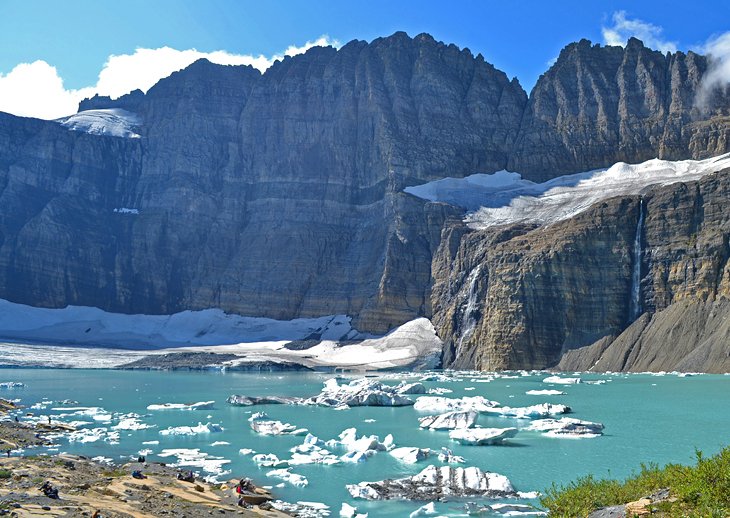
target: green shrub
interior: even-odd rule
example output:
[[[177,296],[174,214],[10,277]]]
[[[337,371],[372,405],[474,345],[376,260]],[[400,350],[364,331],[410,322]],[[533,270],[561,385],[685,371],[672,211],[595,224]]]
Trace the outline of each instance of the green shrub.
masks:
[[[697,462],[695,466],[684,466],[672,464],[660,468],[654,464],[641,466],[641,470],[624,481],[608,479],[596,479],[592,476],[583,477],[564,486],[553,485],[544,492],[541,503],[552,516],[571,517],[587,516],[592,511],[604,507],[624,504],[652,494],[660,489],[669,488],[671,495],[677,499],[674,503],[660,504],[660,510],[671,516],[727,516],[730,509],[730,446],[713,457],[705,458],[700,451],[696,452]]]
[[[12,471],[11,471],[7,469],[0,469],[0,479],[8,479],[12,477]]]

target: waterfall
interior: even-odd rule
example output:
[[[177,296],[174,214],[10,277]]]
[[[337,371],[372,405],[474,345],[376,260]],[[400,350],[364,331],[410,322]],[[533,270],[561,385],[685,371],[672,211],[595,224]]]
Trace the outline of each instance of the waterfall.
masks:
[[[630,320],[633,321],[641,314],[641,266],[642,236],[644,221],[644,204],[642,198],[640,202],[639,211],[639,216],[635,233],[633,262],[632,269],[630,311]]]
[[[458,349],[460,349],[464,339],[470,336],[476,326],[477,322],[475,315],[477,308],[477,281],[480,273],[481,265],[479,265],[469,273],[469,291],[466,305],[462,317],[462,329],[458,345]]]

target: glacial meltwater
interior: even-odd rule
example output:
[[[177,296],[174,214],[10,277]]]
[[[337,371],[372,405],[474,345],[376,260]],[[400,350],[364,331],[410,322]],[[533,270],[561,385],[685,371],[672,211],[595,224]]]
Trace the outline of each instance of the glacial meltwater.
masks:
[[[390,385],[402,381],[421,381],[426,389],[442,389],[443,397],[481,396],[514,408],[549,402],[571,406],[570,417],[604,424],[603,435],[592,438],[558,438],[527,430],[531,420],[479,414],[477,427],[518,427],[517,434],[500,445],[466,446],[449,439],[449,432],[419,429],[418,417],[440,412],[420,412],[412,407],[354,407],[343,410],[320,406],[266,405],[236,408],[225,401],[229,395],[309,397],[318,394],[332,373],[260,373],[123,371],[105,370],[3,369],[0,381],[24,383],[23,387],[0,386],[0,397],[17,400],[26,407],[17,414],[21,420],[48,420],[72,423],[79,429],[72,435],[58,438],[54,447],[15,453],[26,454],[65,452],[126,462],[143,452],[149,461],[186,464],[201,475],[222,481],[248,476],[258,485],[271,486],[275,496],[288,502],[320,502],[329,505],[331,516],[338,516],[343,501],[374,517],[404,517],[426,502],[357,500],[348,493],[345,485],[414,475],[430,465],[442,466],[437,454],[445,446],[466,460],[450,466],[471,466],[508,476],[517,492],[542,491],[553,483],[564,483],[586,474],[624,478],[643,463],[693,463],[696,449],[712,455],[730,442],[730,376],[713,375],[587,374],[559,375],[582,379],[577,384],[551,384],[543,381],[550,373],[503,373],[445,372],[426,377],[426,373],[387,373],[377,378]],[[248,420],[254,412],[265,412],[270,418],[304,428],[324,441],[337,438],[342,431],[355,426],[358,435],[393,435],[395,445],[434,449],[431,456],[414,464],[405,464],[383,450],[355,463],[294,465],[290,472],[304,476],[308,483],[301,488],[267,475],[275,467],[258,467],[250,450],[288,460],[291,448],[303,443],[304,435],[265,436],[254,433]],[[465,516],[464,501],[436,502],[437,513],[447,516]],[[190,409],[147,409],[151,405],[170,403],[187,404],[213,401]],[[544,390],[559,391],[565,395],[526,394]],[[338,457],[346,452],[335,446],[326,448]],[[415,400],[423,395],[406,396]]]

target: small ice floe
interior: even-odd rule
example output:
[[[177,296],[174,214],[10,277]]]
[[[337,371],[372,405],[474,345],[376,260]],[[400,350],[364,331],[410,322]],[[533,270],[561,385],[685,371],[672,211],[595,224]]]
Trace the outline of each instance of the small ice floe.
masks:
[[[145,456],[150,455],[154,452],[153,451],[152,449],[143,449],[138,451],[138,456]]]
[[[113,213],[138,215],[139,213],[139,209],[135,208],[122,207],[118,208],[113,208]]]
[[[324,443],[329,447],[344,447],[348,452],[339,458],[344,462],[361,462],[380,451],[391,451],[395,446],[393,436],[388,434],[381,443],[379,436],[375,435],[357,437],[357,432],[356,428],[348,428],[339,434],[339,440],[331,440]]]
[[[420,507],[414,511],[410,513],[409,518],[415,518],[423,516],[428,516],[433,515],[437,513],[434,501],[424,505]]]
[[[164,430],[160,430],[158,434],[167,436],[178,435],[194,435],[221,432],[225,429],[220,424],[210,423],[203,424],[199,422],[197,426],[186,426],[170,427]]]
[[[140,422],[138,418],[140,416],[127,416],[129,417],[124,417],[115,425],[110,428],[117,430],[130,430],[134,431],[139,430],[152,428],[156,425],[152,425]]]
[[[345,406],[351,407],[358,406],[406,406],[413,405],[413,400],[405,396],[403,390],[415,390],[413,384],[401,384],[397,386],[385,385],[379,381],[366,378],[355,379],[348,384],[339,385],[337,379],[333,378],[326,381],[320,394],[308,399],[305,403],[332,407]]]
[[[197,449],[164,449],[158,455],[163,458],[170,457],[176,457],[177,461],[170,465],[174,467],[196,467],[213,476],[206,477],[206,481],[217,482],[218,477],[230,474],[230,470],[224,470],[224,466],[230,463],[230,461],[221,457],[212,456]]]
[[[465,463],[465,459],[461,456],[455,455],[451,449],[442,446],[441,451],[438,455],[438,460],[445,463]]]
[[[524,504],[502,503],[490,504],[489,507],[493,512],[506,516],[511,516],[515,517],[524,516],[544,516],[548,514],[530,505]]]
[[[289,465],[318,464],[332,465],[341,463],[341,458],[324,448],[325,444],[322,440],[311,434],[307,434],[302,444],[291,448],[292,456],[288,461]]]
[[[358,513],[357,508],[349,504],[343,502],[339,514],[340,518],[367,518],[369,513]]]
[[[453,390],[447,388],[441,387],[436,387],[427,390],[428,395],[429,394],[436,395],[442,395],[450,393],[453,393]]]
[[[108,434],[106,428],[97,427],[99,428],[85,429],[80,429],[69,433],[65,435],[66,439],[70,442],[85,443],[92,443],[101,440],[112,443],[118,440],[118,433],[115,435]]]
[[[449,375],[438,373],[433,373],[420,377],[420,381],[425,382],[450,382],[457,381],[460,380]]]
[[[446,497],[462,498],[467,497],[490,498],[503,498],[516,497],[517,493],[508,478],[500,474],[483,471],[476,467],[455,467],[445,466],[439,467],[430,465],[416,475],[399,479],[388,479],[377,482],[362,482],[345,486],[353,498],[372,500],[388,500],[395,499],[428,501],[439,500]]]
[[[581,383],[581,378],[577,377],[566,377],[554,376],[550,376],[543,379],[543,383],[552,384],[563,384],[561,385],[577,384]]]
[[[540,418],[550,416],[559,415],[571,412],[571,408],[565,405],[559,404],[541,403],[543,404],[534,405],[526,407],[501,407],[489,409],[484,413],[501,415],[507,417],[513,417],[521,419],[527,419]]]
[[[141,443],[144,445],[159,445],[159,441],[157,440],[153,440],[151,441],[145,441]]]
[[[25,384],[21,382],[0,382],[0,389],[12,389],[21,388],[25,387]]]
[[[376,419],[375,419],[369,418],[371,419],[365,419],[364,422],[367,423],[371,423],[376,422]]]
[[[472,391],[477,389],[474,387],[465,387],[464,390],[467,391]]]
[[[239,449],[239,454],[242,455],[246,456],[249,455],[253,455],[257,452],[255,450],[248,448],[241,448],[243,449]]]
[[[413,464],[426,459],[430,456],[431,452],[430,448],[404,447],[398,447],[390,450],[389,454],[404,463]]]
[[[43,410],[48,408],[48,406],[53,404],[53,401],[43,399],[45,400],[35,403],[29,407],[29,409],[36,410]]]
[[[472,516],[477,516],[497,514],[504,516],[512,516],[516,517],[525,516],[543,516],[548,513],[541,511],[530,505],[524,504],[502,503],[497,503],[489,505],[481,505],[474,502],[467,502],[464,506],[467,515]]]
[[[113,459],[111,458],[106,457],[102,456],[95,456],[97,457],[92,457],[91,461],[92,460],[98,463],[109,465],[113,463]]]
[[[280,469],[272,470],[266,473],[266,476],[280,479],[294,486],[299,487],[305,487],[309,484],[307,478],[301,475],[290,472],[292,471],[288,468],[282,468]]]
[[[601,385],[606,384],[606,383],[611,380],[595,380],[591,381],[585,381],[584,383],[592,385]]]
[[[405,395],[424,394],[427,392],[425,387],[422,383],[418,382],[411,383],[401,382],[400,384],[394,387],[395,391],[399,394]]]
[[[528,395],[539,395],[543,396],[554,395],[566,395],[566,393],[562,391],[558,390],[551,389],[547,389],[545,390],[530,390],[526,391],[527,396]]]
[[[307,502],[301,501],[294,503],[285,502],[280,500],[271,501],[270,503],[272,507],[278,510],[300,518],[325,518],[330,516],[330,512],[329,507],[324,504],[315,502]]]
[[[294,397],[266,396],[258,397],[254,396],[232,395],[227,398],[227,403],[234,406],[250,406],[263,405],[286,404],[302,404],[304,400],[302,398]]]
[[[268,420],[265,413],[257,413],[252,416],[249,419],[251,429],[262,435],[303,435],[308,433],[308,430],[304,428],[298,428],[291,424],[275,420]]]
[[[470,411],[483,412],[500,406],[498,402],[488,400],[481,396],[475,396],[471,397],[465,396],[461,398],[451,398],[436,396],[422,396],[416,399],[414,406],[415,411],[442,413],[457,411]]]
[[[230,443],[226,441],[216,441],[212,443],[211,442],[211,446],[215,446],[230,445]]]
[[[255,454],[252,458],[253,461],[260,466],[265,467],[288,467],[288,461],[281,460],[274,454]]]
[[[156,410],[191,410],[212,409],[215,402],[213,401],[208,401],[204,402],[199,402],[188,404],[173,403],[155,404],[151,404],[147,406],[147,410],[155,411]]]
[[[436,415],[419,418],[419,427],[434,430],[446,430],[462,428],[471,428],[475,423],[478,416],[477,412],[473,411],[457,411]]]
[[[457,429],[449,432],[449,437],[453,440],[465,445],[490,445],[501,444],[505,439],[512,438],[517,434],[517,428],[472,428],[468,429]]]
[[[527,429],[530,430],[543,432],[543,435],[551,437],[582,438],[589,438],[601,436],[604,428],[604,424],[564,417],[560,419],[543,419],[533,421]]]

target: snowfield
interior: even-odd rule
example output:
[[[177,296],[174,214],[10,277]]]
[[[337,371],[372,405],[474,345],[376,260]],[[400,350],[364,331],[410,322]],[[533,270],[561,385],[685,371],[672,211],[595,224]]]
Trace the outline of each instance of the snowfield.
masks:
[[[140,118],[134,113],[121,109],[110,109],[86,110],[55,121],[72,131],[79,131],[97,135],[127,138],[141,138],[134,130],[141,124]]]
[[[435,367],[439,361],[443,345],[428,318],[420,318],[406,323],[382,337],[361,333],[352,327],[350,317],[343,315],[285,321],[227,314],[219,309],[180,312],[172,315],[131,315],[106,312],[97,308],[72,306],[61,309],[36,308],[0,299],[0,340],[7,339],[22,343],[0,343],[0,363],[8,365],[39,365],[41,357],[44,365],[81,368],[110,368],[125,364],[149,355],[188,352],[228,353],[242,357],[223,363],[224,368],[240,368],[251,362],[290,362],[312,368],[331,368],[344,367],[356,370],[373,370],[408,367],[426,369]],[[320,343],[307,349],[291,350],[284,347],[288,342],[318,337]],[[363,340],[358,343],[340,347],[338,340]]]
[[[562,176],[540,183],[523,180],[520,174],[504,171],[500,171],[493,174],[476,174],[460,179],[448,178],[406,188],[405,192],[427,200],[444,202],[463,207],[468,211],[465,220],[471,228],[479,229],[497,225],[517,223],[532,223],[549,224],[570,218],[602,200],[615,196],[640,194],[646,187],[696,180],[706,175],[730,166],[730,153],[704,160],[670,161],[655,159],[638,164],[617,163],[609,168]]]

